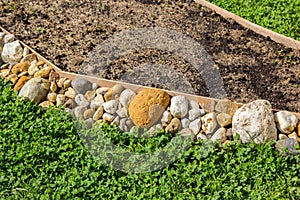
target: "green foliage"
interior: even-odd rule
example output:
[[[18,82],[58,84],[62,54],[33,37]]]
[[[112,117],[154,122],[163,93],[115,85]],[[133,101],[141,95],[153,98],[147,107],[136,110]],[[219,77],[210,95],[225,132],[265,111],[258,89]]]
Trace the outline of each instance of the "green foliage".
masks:
[[[300,199],[300,181],[299,177],[300,165],[300,155],[287,157],[282,156],[275,150],[271,144],[259,145],[254,144],[246,145],[236,141],[223,148],[218,145],[212,148],[207,144],[201,141],[196,142],[180,156],[176,162],[162,169],[146,173],[125,173],[106,166],[100,163],[98,159],[91,154],[83,136],[87,136],[88,132],[82,132],[80,137],[76,130],[76,122],[60,108],[51,108],[44,110],[32,103],[19,100],[16,93],[11,89],[11,85],[1,79],[0,86],[0,199],[152,199]],[[154,138],[137,139],[133,136],[121,133],[117,128],[102,124],[101,129],[105,134],[116,146],[124,148],[128,151],[141,153],[150,152],[162,148],[174,138],[160,133]],[[97,140],[102,139],[95,135]]]
[[[292,0],[288,1],[284,0],[259,0],[255,1],[249,0],[208,0],[211,2],[221,7],[242,17],[254,23],[279,33],[295,39],[300,41],[300,0]]]

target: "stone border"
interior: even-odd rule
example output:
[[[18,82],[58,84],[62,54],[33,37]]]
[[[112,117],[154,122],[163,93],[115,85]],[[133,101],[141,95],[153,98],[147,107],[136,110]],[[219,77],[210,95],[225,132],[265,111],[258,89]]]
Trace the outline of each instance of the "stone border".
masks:
[[[235,21],[241,25],[257,33],[266,37],[270,37],[272,40],[276,42],[284,45],[284,46],[298,50],[300,50],[300,41],[298,41],[283,35],[270,30],[263,27],[255,24],[230,12],[224,9],[219,7],[216,5],[206,1],[207,0],[193,0],[197,3],[214,11],[219,14],[226,19],[231,19]]]

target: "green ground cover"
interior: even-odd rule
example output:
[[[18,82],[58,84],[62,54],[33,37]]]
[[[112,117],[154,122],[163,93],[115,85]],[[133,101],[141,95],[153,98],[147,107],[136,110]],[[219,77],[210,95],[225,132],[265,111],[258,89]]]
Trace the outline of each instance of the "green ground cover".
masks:
[[[300,41],[300,0],[245,0],[207,0],[223,8],[244,18],[254,23],[279,33],[295,39]]]
[[[236,145],[232,144],[222,148],[218,145],[204,155],[202,141],[197,141],[174,163],[160,170],[146,173],[123,173],[102,164],[90,153],[77,133],[74,120],[59,108],[51,108],[44,110],[29,102],[19,100],[16,93],[12,89],[12,85],[0,79],[0,199],[151,199],[300,199],[300,193],[300,155],[288,157],[281,156],[270,144],[260,145],[244,145],[240,143]],[[153,138],[138,139],[129,135],[122,134],[117,128],[102,124],[101,128],[107,136],[118,146],[133,152],[150,152],[165,145],[173,138],[162,133]]]

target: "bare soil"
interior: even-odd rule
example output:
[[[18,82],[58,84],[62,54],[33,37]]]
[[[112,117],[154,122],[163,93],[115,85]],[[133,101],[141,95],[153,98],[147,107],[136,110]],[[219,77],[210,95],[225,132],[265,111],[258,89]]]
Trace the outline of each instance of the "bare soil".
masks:
[[[232,99],[238,102],[245,103],[258,99],[268,99],[274,108],[300,112],[300,55],[299,51],[288,48],[241,26],[232,20],[227,20],[209,9],[202,7],[191,1],[183,0],[172,1],[168,0],[114,0],[110,1],[88,0],[67,0],[61,1],[55,0],[51,1],[43,0],[8,0],[0,3],[0,25],[16,35],[16,36],[62,69],[73,72],[77,72],[94,48],[117,33],[135,28],[156,27],[168,28],[184,34],[192,38],[202,46],[212,57],[223,80],[228,98]],[[151,49],[129,51],[117,59],[101,74],[104,78],[117,80],[122,79],[124,73],[130,71],[132,76],[126,79],[134,83],[168,89],[176,77],[174,74],[156,84],[139,75],[134,75],[139,66],[144,63],[163,65],[171,71],[176,71],[180,74],[190,83],[197,95],[209,96],[207,88],[200,74],[184,59],[166,51]],[[161,68],[157,68],[154,74],[149,71],[148,76],[153,78]]]

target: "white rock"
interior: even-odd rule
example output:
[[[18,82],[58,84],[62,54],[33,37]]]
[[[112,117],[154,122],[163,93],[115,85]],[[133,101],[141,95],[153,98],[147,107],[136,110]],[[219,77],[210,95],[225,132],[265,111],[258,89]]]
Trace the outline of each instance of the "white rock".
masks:
[[[185,138],[188,137],[192,137],[193,139],[194,135],[194,134],[192,130],[188,128],[184,128],[186,129],[182,129],[180,132],[181,136]]]
[[[169,124],[172,119],[172,116],[170,112],[168,111],[164,111],[162,115],[161,122],[164,124]]]
[[[171,100],[170,111],[173,116],[177,118],[182,118],[186,116],[188,112],[188,101],[186,97],[184,96],[175,96],[171,98]]]
[[[201,122],[200,118],[198,119],[196,119],[189,124],[189,129],[191,129],[196,136],[199,132],[201,127]]]
[[[189,110],[189,120],[192,121],[197,118],[201,116],[201,109],[197,108],[199,109],[196,108],[192,108],[194,109]]]
[[[217,140],[221,140],[220,141],[222,144],[226,139],[226,129],[224,128],[220,128],[212,135],[211,139],[213,143],[214,141],[214,144]]]
[[[120,117],[118,116],[117,115],[111,123],[111,125],[115,125],[118,126],[120,122]]]
[[[278,129],[283,133],[290,134],[296,128],[298,120],[296,116],[292,113],[287,111],[279,111],[274,114],[274,119],[276,123]]]
[[[87,100],[83,94],[78,94],[74,97],[76,98],[74,99],[77,105],[82,106],[88,106],[90,104]]]
[[[128,109],[124,107],[121,108],[116,111],[117,115],[123,118],[125,118],[129,117],[128,113]]]
[[[15,36],[12,34],[6,34],[4,37],[4,43],[10,43],[14,41],[15,40]]]
[[[197,140],[201,139],[202,140],[207,140],[208,139],[207,136],[201,133],[197,134],[196,138],[197,136]]]
[[[112,114],[116,113],[117,109],[118,109],[119,101],[117,100],[110,100],[110,101],[103,103],[104,110],[108,113]]]
[[[181,119],[181,125],[183,129],[186,128],[188,128],[190,124],[190,120],[186,118],[182,118],[184,119]]]
[[[201,118],[202,124],[202,129],[204,133],[209,134],[215,133],[214,132],[218,124],[217,122],[216,115],[215,113],[209,113],[205,115]]]
[[[37,72],[39,71],[39,69],[37,65],[36,66],[37,62],[38,61],[33,61],[30,65],[28,69],[28,74],[32,76]]]
[[[71,87],[69,87],[65,93],[65,96],[69,98],[74,99],[76,95],[76,91]]]
[[[23,53],[23,49],[19,41],[16,41],[12,42],[4,44],[3,50],[1,56],[2,54],[2,60],[6,63],[10,63],[19,62],[21,60]]]
[[[43,100],[45,99],[50,88],[50,84],[48,80],[41,78],[33,78],[28,81],[25,84],[21,89],[18,95],[26,98],[38,104],[39,103]]]
[[[239,134],[240,138],[243,143],[248,143],[252,142],[252,140],[256,143],[262,143],[266,141],[273,140],[277,140],[277,132],[276,125],[274,121],[274,117],[272,112],[271,105],[268,101],[264,100],[258,100],[244,105],[236,111],[233,117],[232,123],[232,127],[233,135]]]
[[[278,137],[279,140],[287,139],[289,137],[287,135],[283,134],[279,134]]]
[[[115,117],[112,115],[108,113],[104,113],[102,119],[103,117],[104,122],[112,122],[113,121]]]
[[[136,93],[130,89],[125,89],[120,95],[119,100],[122,105],[127,108],[129,107],[129,105],[133,99],[136,95]]]
[[[191,110],[192,109],[200,109],[199,104],[197,101],[192,100],[190,101],[189,102]]]
[[[83,117],[84,116],[84,112],[88,109],[87,108],[86,106],[78,106],[74,109],[74,113],[75,117],[80,118],[78,117]]]

